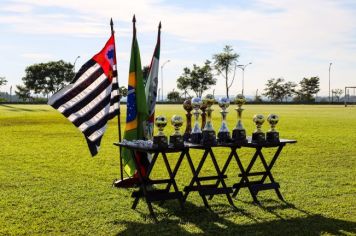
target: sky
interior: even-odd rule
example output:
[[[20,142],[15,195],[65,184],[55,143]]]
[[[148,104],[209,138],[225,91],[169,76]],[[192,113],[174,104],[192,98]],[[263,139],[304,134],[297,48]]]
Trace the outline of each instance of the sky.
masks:
[[[119,82],[121,86],[127,86],[132,35],[132,15],[136,14],[137,37],[140,46],[142,65],[149,65],[156,42],[158,23],[162,21],[161,55],[160,62],[165,64],[163,68],[163,90],[165,95],[176,88],[176,80],[182,73],[184,67],[190,67],[194,64],[201,65],[215,54],[221,52],[225,45],[231,45],[236,53],[240,55],[238,64],[253,63],[245,69],[244,80],[244,94],[252,96],[257,92],[262,93],[268,79],[282,77],[287,81],[299,82],[304,77],[319,76],[321,89],[318,96],[328,96],[329,86],[329,64],[333,63],[330,70],[331,89],[342,88],[346,86],[356,86],[356,0],[240,0],[182,0],[178,1],[158,0],[59,0],[19,0],[15,1],[1,0],[0,6],[0,76],[5,76],[9,84],[1,87],[0,91],[9,91],[10,86],[22,84],[21,78],[25,75],[25,68],[35,63],[59,60],[63,60],[73,63],[80,56],[75,65],[76,70],[101,49],[110,35],[110,18],[113,18],[115,31]],[[229,94],[237,94],[241,92],[242,82],[242,70],[238,70]],[[216,74],[217,84],[207,92],[212,93],[215,88],[215,95],[225,95],[224,79]],[[162,75],[160,70],[159,80],[160,90]]]

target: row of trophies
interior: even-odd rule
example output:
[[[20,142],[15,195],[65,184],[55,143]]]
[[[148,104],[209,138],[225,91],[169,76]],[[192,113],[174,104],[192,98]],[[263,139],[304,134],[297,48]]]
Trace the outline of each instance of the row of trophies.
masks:
[[[242,107],[246,102],[245,98],[242,94],[237,95],[234,101],[237,105],[236,109],[238,116],[238,120],[231,137],[227,124],[226,119],[228,113],[227,109],[230,104],[230,100],[227,98],[221,98],[218,103],[221,110],[222,122],[216,139],[216,134],[212,124],[212,106],[215,102],[214,95],[208,94],[203,99],[196,97],[190,100],[184,100],[183,107],[186,111],[187,126],[184,135],[183,135],[178,131],[183,124],[183,118],[178,115],[174,115],[171,120],[171,124],[173,125],[175,130],[174,134],[170,136],[169,142],[173,147],[180,148],[184,146],[184,141],[196,144],[201,144],[205,146],[213,146],[218,144],[226,144],[230,143],[239,144],[247,143],[246,132],[241,119],[243,109]],[[256,130],[252,134],[252,142],[257,143],[279,143],[279,134],[276,130],[275,127],[279,120],[278,116],[274,114],[270,114],[267,119],[271,127],[269,131],[266,134],[260,129],[265,120],[264,115],[258,114],[253,117],[253,120],[256,126]],[[163,116],[157,116],[155,120],[155,124],[159,130],[158,134],[154,137],[153,144],[161,148],[165,148],[168,146],[168,142],[167,138],[163,132],[164,127],[167,125],[167,119]],[[192,128],[191,123],[192,111],[193,109],[194,121],[194,125]],[[199,124],[199,114],[202,118],[202,130]],[[202,109],[202,113],[198,111]]]

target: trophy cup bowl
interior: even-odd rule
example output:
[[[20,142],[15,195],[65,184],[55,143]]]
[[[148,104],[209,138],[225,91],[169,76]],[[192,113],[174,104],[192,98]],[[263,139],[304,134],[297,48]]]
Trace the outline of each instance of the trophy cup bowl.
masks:
[[[191,116],[192,116],[191,112],[193,109],[192,104],[190,99],[184,100],[183,107],[186,112],[186,128],[184,132],[183,137],[184,141],[189,141],[190,137],[190,134],[192,130],[191,121]]]
[[[195,121],[190,136],[190,142],[197,144],[200,144],[202,136],[202,132],[198,121],[200,112],[199,110],[202,105],[202,101],[201,98],[197,97],[193,97],[191,101],[192,108],[194,109],[193,113]]]
[[[239,106],[237,107],[240,107],[246,103],[246,99],[245,98],[242,94],[238,94],[235,99],[235,103]]]
[[[267,142],[274,143],[279,143],[279,133],[280,132],[276,131],[275,127],[279,120],[279,119],[278,115],[272,114],[270,114],[267,118],[268,123],[269,123],[271,128],[270,129],[266,134],[266,138]]]
[[[188,100],[185,100],[183,104],[183,108],[188,112],[191,112],[193,108],[192,105],[192,103],[190,99],[186,99]]]
[[[183,119],[182,117],[178,115],[174,115],[171,119],[171,123],[174,127],[175,131],[170,137],[170,142],[169,142],[172,146],[176,148],[180,148],[184,147],[184,142],[183,137],[179,131],[180,128],[183,124]]]
[[[265,141],[265,133],[262,132],[261,127],[263,124],[265,120],[264,116],[261,114],[255,114],[253,118],[253,122],[254,122],[256,126],[256,130],[253,132],[252,137],[252,142],[259,143],[264,143]]]
[[[239,94],[235,97],[234,102],[237,104],[238,108],[234,109],[237,111],[238,117],[238,121],[234,129],[233,128],[232,139],[234,143],[245,143],[247,142],[246,135],[246,131],[244,127],[243,126],[241,118],[243,110],[245,110],[241,107],[246,103],[246,99],[245,98],[242,94]]]
[[[159,131],[157,135],[153,137],[153,143],[156,147],[161,148],[167,148],[168,146],[168,142],[167,137],[163,132],[163,130],[167,124],[167,120],[165,116],[160,116],[162,115],[155,117],[155,124]]]
[[[202,136],[202,141],[203,145],[205,145],[212,146],[217,144],[216,135],[212,125],[211,115],[213,110],[211,107],[214,104],[215,100],[214,96],[212,94],[208,94],[204,97],[203,102],[204,105],[205,103],[207,107],[206,112],[207,110],[207,119],[206,123],[202,132],[203,138]]]
[[[218,137],[219,143],[227,143],[231,141],[230,133],[228,128],[227,125],[226,118],[228,111],[225,110],[230,106],[230,101],[228,98],[224,97],[218,100],[220,101],[218,102],[219,106],[222,110],[220,112],[222,116],[222,123],[218,133]]]

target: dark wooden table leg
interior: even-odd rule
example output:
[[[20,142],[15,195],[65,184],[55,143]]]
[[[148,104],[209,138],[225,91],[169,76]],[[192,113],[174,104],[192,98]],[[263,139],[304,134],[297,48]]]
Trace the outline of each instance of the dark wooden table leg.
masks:
[[[249,165],[246,171],[245,171],[241,161],[238,155],[235,150],[234,152],[233,150],[233,154],[240,170],[241,174],[240,188],[236,188],[236,189],[233,196],[235,197],[242,186],[242,185],[246,185],[247,186],[252,197],[255,203],[259,203],[259,202],[256,195],[253,192],[251,188],[247,173],[248,174],[252,168],[253,164],[251,166]],[[256,153],[251,161],[252,162],[254,163],[257,157]],[[256,158],[255,156],[256,154]],[[248,173],[247,171],[248,169]]]
[[[172,171],[168,160],[165,152],[162,152],[162,155],[168,172],[170,177],[170,180],[173,186],[174,190],[176,194],[179,194],[179,190],[175,180],[175,177]],[[180,199],[178,199],[182,210],[183,208],[183,202],[182,197],[183,197],[180,193],[181,197],[178,198]],[[168,190],[169,192],[169,189]]]
[[[233,155],[232,151],[231,151],[224,165],[222,171],[221,169],[221,174],[224,175],[232,159]],[[220,183],[220,179],[218,179],[215,184],[216,188],[218,187]],[[215,195],[210,195],[209,200],[212,200],[214,196]]]
[[[136,151],[131,150],[132,155],[133,157],[137,172],[140,183],[140,190],[142,190],[143,194],[143,196],[145,199],[149,209],[150,214],[156,223],[157,222],[158,222],[156,217],[154,213],[151,201],[147,198],[148,194],[148,192],[146,186],[146,181],[145,181],[138,164],[136,159],[135,152]],[[149,168],[147,169],[152,169],[154,162],[151,162]],[[135,200],[134,205],[136,201],[137,200]],[[157,154],[158,156],[158,153]],[[148,176],[147,177],[148,179]],[[137,206],[137,203],[136,204]]]
[[[213,164],[216,170],[219,182],[220,182],[223,187],[223,188],[226,192],[226,196],[231,206],[235,207],[234,203],[233,202],[229,192],[228,193],[228,189],[224,180],[223,174],[221,172],[217,162],[214,154],[211,148],[210,147],[209,152],[213,162]]]
[[[262,148],[258,147],[251,160],[248,166],[244,172],[243,177],[245,178],[241,178],[240,182],[239,183],[234,185],[235,186],[237,185],[232,195],[235,198],[239,191],[243,186],[249,186],[249,182],[248,175],[250,172],[258,156],[259,150]],[[252,195],[253,199],[257,204],[258,202],[258,201],[256,197],[253,193],[254,192],[250,191],[251,195]],[[240,160],[238,158],[235,159],[240,161],[237,162],[241,164],[241,167],[239,164],[240,171],[244,169]],[[247,180],[247,184],[246,182]]]
[[[200,161],[197,169],[195,171],[194,165],[192,161],[190,156],[189,151],[186,154],[187,160],[191,169],[193,176],[191,181],[188,187],[191,187],[196,183],[198,187],[201,187],[201,184],[199,179],[198,176],[203,165],[209,152],[209,150],[205,150],[205,151]],[[210,208],[207,200],[205,195],[200,194],[200,195],[203,200],[205,207]],[[183,197],[183,199],[185,202],[187,198],[190,192],[191,191],[186,191]]]
[[[274,189],[277,195],[280,200],[284,201],[284,199],[280,191],[279,190],[279,185],[277,185],[271,172],[271,170],[275,162],[279,156],[281,151],[282,151],[284,145],[280,145],[282,146],[279,146],[271,161],[269,165],[267,163],[261,151],[260,150],[259,156],[263,165],[265,169],[265,173],[262,178],[261,180],[261,184],[264,184],[265,181],[267,177],[268,177],[272,184],[276,184],[276,186]]]

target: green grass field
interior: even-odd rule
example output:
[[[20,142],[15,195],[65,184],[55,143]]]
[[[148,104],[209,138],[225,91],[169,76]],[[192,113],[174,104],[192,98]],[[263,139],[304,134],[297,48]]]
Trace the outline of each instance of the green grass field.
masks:
[[[254,205],[247,189],[242,189],[234,202],[238,209],[231,208],[224,196],[216,196],[211,202],[212,210],[205,209],[198,193],[189,194],[184,212],[176,201],[169,201],[162,205],[154,204],[160,222],[156,225],[149,216],[147,206],[142,200],[139,204],[137,210],[131,210],[131,190],[111,188],[112,181],[120,176],[118,149],[113,144],[117,139],[117,120],[112,120],[103,139],[99,156],[91,158],[84,138],[78,130],[58,112],[46,105],[0,105],[0,235],[189,235],[194,234],[217,235],[321,235],[356,235],[356,108],[339,106],[269,105],[246,105],[242,120],[250,136],[254,128],[251,117],[256,113],[268,114],[273,112],[280,116],[280,122],[277,126],[281,137],[299,140],[297,144],[288,146],[284,149],[273,170],[274,176],[281,186],[281,191],[288,203],[280,202],[273,191],[260,192],[259,197],[263,206]],[[170,118],[174,114],[184,115],[183,107],[176,105],[158,105],[156,114],[163,114]],[[191,173],[186,161],[184,161],[177,176],[177,181],[181,190],[191,177]],[[231,185],[237,181],[237,166],[233,161],[228,171],[227,183]],[[230,106],[228,118],[230,130],[236,124],[236,112]],[[159,160],[153,171],[153,176],[166,176],[166,172],[160,171],[164,161]],[[226,159],[227,151],[222,149],[215,149],[221,167]],[[245,165],[249,160],[252,150],[241,149],[239,153]],[[214,120],[214,128],[218,129],[220,122],[219,108],[215,105]],[[208,159],[202,173],[213,173],[212,163]],[[202,153],[196,151],[191,154],[196,164]],[[169,155],[170,162],[174,165],[177,155]],[[166,133],[171,134],[173,129],[167,126]],[[264,131],[268,130],[268,125],[264,124]],[[267,152],[269,159],[273,152]],[[121,114],[125,114],[124,106]]]

